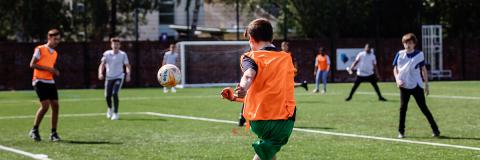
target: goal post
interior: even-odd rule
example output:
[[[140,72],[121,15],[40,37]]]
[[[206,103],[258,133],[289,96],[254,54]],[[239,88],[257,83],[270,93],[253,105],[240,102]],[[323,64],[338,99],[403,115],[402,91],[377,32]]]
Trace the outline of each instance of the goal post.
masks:
[[[176,47],[179,49],[180,57],[180,67],[182,74],[181,84],[177,85],[178,88],[201,87],[211,87],[232,86],[238,83],[241,76],[240,65],[240,56],[250,50],[248,41],[185,41],[177,43]]]
[[[422,50],[425,54],[426,63],[430,65],[429,79],[438,78],[436,79],[447,78],[452,78],[452,70],[447,70],[443,68],[443,44],[442,25],[422,25]]]

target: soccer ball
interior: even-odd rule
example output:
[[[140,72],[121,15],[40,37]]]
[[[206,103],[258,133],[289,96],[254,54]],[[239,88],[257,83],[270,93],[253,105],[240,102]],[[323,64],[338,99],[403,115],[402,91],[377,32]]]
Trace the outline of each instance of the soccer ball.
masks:
[[[173,87],[180,83],[181,79],[181,72],[179,68],[174,65],[170,64],[166,64],[160,68],[157,74],[157,79],[160,84],[165,87]]]

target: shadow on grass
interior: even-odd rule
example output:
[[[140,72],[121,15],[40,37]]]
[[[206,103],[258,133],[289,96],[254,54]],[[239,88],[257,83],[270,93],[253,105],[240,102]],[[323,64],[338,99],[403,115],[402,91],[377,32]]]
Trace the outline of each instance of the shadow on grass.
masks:
[[[154,118],[123,118],[118,120],[125,121],[167,121],[166,119]]]
[[[59,142],[63,143],[78,144],[102,144],[117,145],[123,144],[124,143],[117,142],[101,141],[89,141],[73,140],[62,140]]]
[[[332,130],[336,128],[326,127],[316,127],[302,126],[298,126],[294,128],[305,129],[313,129],[328,130]]]

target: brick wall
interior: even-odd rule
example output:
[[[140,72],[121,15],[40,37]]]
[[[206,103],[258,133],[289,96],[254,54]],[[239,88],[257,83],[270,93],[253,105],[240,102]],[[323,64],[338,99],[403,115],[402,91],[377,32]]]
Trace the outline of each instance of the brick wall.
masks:
[[[84,43],[61,43],[57,49],[60,55],[57,64],[62,76],[55,78],[59,88],[98,88],[103,87],[103,81],[97,80],[97,69],[103,52],[110,48],[108,42],[90,42],[84,47]],[[38,44],[24,43],[14,43],[2,42],[0,46],[0,78],[0,90],[27,89],[32,89],[31,84],[32,71],[29,67],[34,48]],[[157,42],[140,42],[138,56],[134,51],[134,42],[122,42],[122,50],[127,52],[133,68],[131,83],[125,83],[126,87],[148,87],[159,86],[156,80],[156,75],[161,63],[168,44]],[[465,54],[461,55],[462,48],[460,39],[445,39],[444,44],[444,68],[453,70],[453,80],[480,80],[480,41],[466,41],[464,46]],[[221,56],[225,59],[208,58],[198,55],[189,56],[189,61],[191,65],[187,74],[192,82],[227,82],[238,81],[240,75],[238,65],[239,54],[228,56]],[[317,40],[298,40],[290,41],[290,47],[298,63],[299,71],[296,80],[314,81],[313,72],[315,53],[320,46],[326,48],[327,53],[331,53],[331,41],[324,39]],[[376,52],[379,69],[383,81],[393,81],[391,62],[395,53],[403,47],[399,39],[381,39],[377,41]],[[368,42],[375,46],[375,39],[338,39],[335,44],[337,48],[362,48],[364,44]],[[351,81],[355,78],[344,71],[335,71],[331,74],[330,81],[340,82]],[[209,48],[210,51],[225,50],[225,46]],[[227,63],[235,63],[234,67],[226,67]],[[274,41],[275,45],[279,47],[280,41]],[[331,57],[331,62],[335,61],[334,53]],[[84,54],[84,48],[88,54]]]

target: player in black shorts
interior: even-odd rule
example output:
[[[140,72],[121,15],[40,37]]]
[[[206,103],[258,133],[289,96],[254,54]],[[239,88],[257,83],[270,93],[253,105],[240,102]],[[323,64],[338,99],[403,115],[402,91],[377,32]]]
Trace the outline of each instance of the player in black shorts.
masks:
[[[34,70],[32,84],[36,92],[38,97],[41,104],[40,108],[37,110],[34,122],[34,126],[29,133],[29,135],[32,139],[36,141],[40,141],[41,139],[39,132],[39,126],[45,114],[51,106],[52,112],[50,141],[59,141],[60,139],[57,132],[58,116],[59,111],[58,96],[57,89],[55,85],[54,76],[59,76],[59,71],[54,68],[55,64],[58,54],[54,49],[60,42],[60,33],[58,29],[53,29],[49,31],[47,36],[48,40],[47,44],[41,45],[36,47],[32,58],[30,63],[30,67]]]

